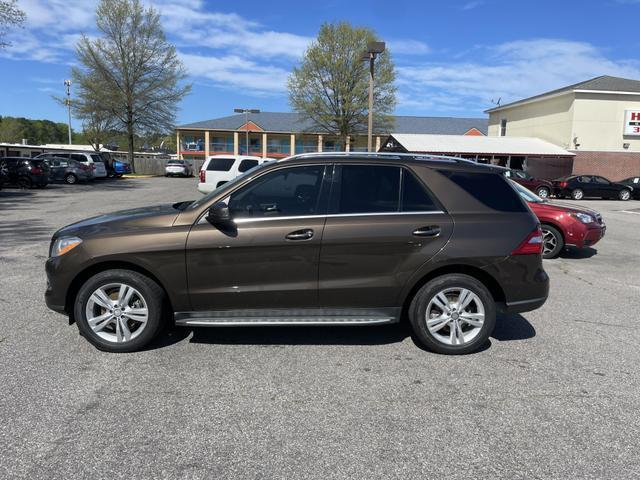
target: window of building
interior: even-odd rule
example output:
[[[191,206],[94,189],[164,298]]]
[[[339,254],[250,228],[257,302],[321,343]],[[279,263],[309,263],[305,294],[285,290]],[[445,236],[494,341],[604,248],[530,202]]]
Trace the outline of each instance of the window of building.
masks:
[[[501,119],[500,128],[500,136],[506,136],[507,130],[507,119]]]
[[[320,209],[320,194],[325,166],[315,165],[313,166],[293,167],[275,171],[267,174],[257,179],[238,191],[232,194],[229,201],[229,207],[234,218],[269,217],[312,215],[322,213]]]

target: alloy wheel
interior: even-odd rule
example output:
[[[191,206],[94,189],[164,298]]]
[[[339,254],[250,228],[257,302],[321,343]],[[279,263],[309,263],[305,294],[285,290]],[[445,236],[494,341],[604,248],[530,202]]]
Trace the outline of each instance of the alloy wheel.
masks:
[[[480,297],[470,290],[465,288],[447,288],[437,293],[430,301],[426,310],[425,319],[428,331],[438,341],[447,345],[464,345],[473,340],[480,332],[484,324],[485,309]]]
[[[630,196],[630,192],[627,190],[622,190],[620,193],[620,199],[624,201],[627,200],[629,200]]]
[[[549,254],[555,250],[558,244],[558,240],[552,232],[548,230],[543,228],[542,230],[543,238],[543,256]]]
[[[149,316],[147,303],[141,293],[129,285],[122,283],[110,283],[97,288],[89,297],[85,310],[87,323],[94,333],[104,340],[115,343],[129,342],[140,335],[146,326]]]
[[[539,188],[537,192],[537,195],[542,198],[548,198],[549,194],[549,190],[546,188]]]

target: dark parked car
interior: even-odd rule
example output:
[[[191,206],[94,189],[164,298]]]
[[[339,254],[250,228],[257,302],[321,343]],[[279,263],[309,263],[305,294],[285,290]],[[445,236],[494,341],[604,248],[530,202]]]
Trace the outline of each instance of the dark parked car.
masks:
[[[553,185],[551,181],[532,177],[530,174],[521,170],[515,170],[512,169],[506,170],[504,175],[533,192],[538,196],[542,198],[548,198],[553,191]]]
[[[301,155],[255,167],[196,201],[136,209],[96,217],[62,228],[53,235],[46,267],[48,282],[45,297],[50,309],[72,316],[85,338],[102,350],[120,352],[137,350],[148,344],[159,332],[165,313],[172,313],[177,326],[352,325],[377,325],[397,322],[406,314],[418,342],[437,353],[460,354],[475,351],[484,344],[494,328],[497,309],[521,313],[541,307],[548,295],[549,279],[542,266],[542,236],[538,221],[499,169],[458,159],[391,154],[303,154]]]
[[[93,169],[89,166],[77,161],[65,158],[61,158],[53,156],[49,157],[42,157],[50,168],[50,181],[61,181],[71,185],[80,182],[86,182],[93,179]]]
[[[26,158],[20,157],[2,157],[0,160],[0,171],[6,172],[4,183],[11,185],[16,185],[22,188],[30,188],[35,187],[42,188],[46,187],[49,182],[49,168],[45,161],[41,159]]]
[[[638,199],[640,199],[640,177],[632,177],[616,182],[632,188],[633,188],[632,193],[633,198]]]
[[[578,207],[574,205],[560,203],[539,197],[520,185],[513,184],[520,194],[540,221],[544,241],[543,258],[556,258],[564,248],[569,246],[579,248],[591,247],[604,237],[606,230],[601,214],[594,210],[584,207]]]
[[[630,200],[633,188],[620,183],[612,182],[602,176],[592,175],[573,175],[566,177],[560,178],[553,181],[555,195],[561,198],[571,198],[578,200],[588,197],[594,197],[608,199]]]

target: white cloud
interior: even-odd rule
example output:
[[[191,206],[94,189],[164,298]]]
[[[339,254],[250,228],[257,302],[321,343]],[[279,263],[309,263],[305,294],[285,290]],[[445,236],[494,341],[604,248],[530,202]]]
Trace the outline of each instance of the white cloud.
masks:
[[[483,5],[485,1],[481,0],[473,0],[464,4],[459,8],[464,11],[465,11],[474,9]]]
[[[482,47],[473,49],[473,60],[460,59],[454,62],[423,63],[398,67],[398,86],[404,97],[400,99],[400,107],[412,109],[421,104],[432,105],[435,110],[447,111],[459,106],[480,112],[491,107],[491,100],[500,97],[504,103],[540,93],[605,74],[631,78],[640,78],[640,65],[634,61],[608,59],[601,50],[588,43],[550,39],[512,41],[493,47]]]
[[[420,41],[409,39],[394,39],[387,41],[389,50],[394,55],[424,55],[430,53],[431,51],[430,47],[425,43]]]

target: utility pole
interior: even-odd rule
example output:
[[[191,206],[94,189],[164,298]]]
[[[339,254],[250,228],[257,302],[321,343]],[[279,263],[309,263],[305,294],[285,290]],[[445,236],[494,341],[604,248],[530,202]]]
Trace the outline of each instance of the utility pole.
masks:
[[[368,42],[367,50],[363,55],[362,59],[369,61],[369,84],[368,127],[367,149],[369,153],[373,151],[372,131],[373,129],[373,107],[374,75],[374,66],[376,57],[385,50],[385,42]]]
[[[69,79],[63,81],[66,88],[66,94],[67,98],[65,99],[65,103],[67,107],[68,111],[68,144],[71,145],[72,143],[71,119],[71,109],[70,88],[72,83]]]
[[[249,120],[249,113],[260,113],[260,109],[249,109],[235,108],[234,111],[236,113],[244,113],[245,117],[245,129],[246,151],[246,155],[249,155],[249,128],[248,124]]]

